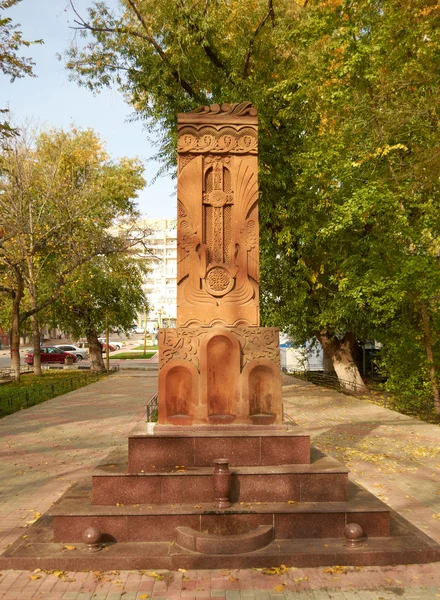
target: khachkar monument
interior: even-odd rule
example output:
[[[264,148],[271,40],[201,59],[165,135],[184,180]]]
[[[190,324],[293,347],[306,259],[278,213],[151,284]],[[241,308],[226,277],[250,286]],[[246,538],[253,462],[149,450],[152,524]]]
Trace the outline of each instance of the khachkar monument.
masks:
[[[177,329],[161,329],[159,336],[159,423],[178,425],[215,424],[266,424],[279,423],[281,419],[281,389],[278,329],[259,327],[259,242],[258,219],[258,124],[257,111],[249,102],[237,104],[225,104],[202,107],[192,112],[178,115],[178,292]]]
[[[209,569],[277,566],[361,565],[440,561],[440,547],[389,509],[372,495],[348,481],[348,469],[332,458],[310,450],[310,435],[282,423],[278,330],[259,326],[257,134],[257,113],[249,103],[206,107],[178,116],[178,328],[160,330],[159,401],[159,424],[141,421],[129,435],[128,452],[119,445],[92,473],[92,477],[77,483],[42,517],[0,556],[1,569],[107,570],[112,569]]]

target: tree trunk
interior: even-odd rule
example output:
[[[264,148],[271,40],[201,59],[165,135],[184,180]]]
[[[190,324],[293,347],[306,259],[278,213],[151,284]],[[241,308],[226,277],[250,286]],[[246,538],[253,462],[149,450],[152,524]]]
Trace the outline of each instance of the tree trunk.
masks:
[[[12,299],[12,313],[11,336],[11,369],[13,377],[16,381],[20,381],[20,352],[19,354],[20,346],[20,306],[24,291],[24,284],[21,278],[18,278],[17,285],[17,289],[14,293]]]
[[[341,340],[331,335],[326,331],[321,331],[317,336],[322,346],[324,351],[332,361],[334,369],[342,387],[348,391],[356,393],[365,391],[365,385],[358,369],[353,359],[352,349],[353,337],[350,333],[346,334]]]
[[[425,350],[429,365],[429,372],[433,395],[434,401],[434,411],[438,416],[440,413],[440,396],[437,381],[435,365],[432,347],[432,340],[430,327],[428,310],[425,302],[421,300],[421,312],[423,324]]]
[[[92,332],[87,332],[87,338],[89,345],[89,353],[91,368],[92,371],[101,371],[105,369],[105,367],[102,355],[102,346],[97,337],[98,334],[94,331]]]
[[[41,376],[42,374],[41,362],[40,341],[40,332],[38,315],[34,314],[31,318],[32,322],[33,345],[34,355],[34,360],[33,369],[34,375]]]

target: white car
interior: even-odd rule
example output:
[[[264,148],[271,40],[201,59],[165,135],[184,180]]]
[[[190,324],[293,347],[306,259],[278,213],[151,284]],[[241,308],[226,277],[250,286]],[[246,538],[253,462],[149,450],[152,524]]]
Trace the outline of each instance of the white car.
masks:
[[[58,345],[54,347],[57,348],[69,354],[71,354],[75,355],[78,361],[87,359],[88,355],[87,350],[83,348],[79,348],[78,346],[67,344],[61,344],[63,345]]]
[[[121,349],[123,345],[122,342],[109,340],[109,345],[117,349],[115,350],[119,350]],[[100,344],[105,344],[106,342],[106,338],[98,338],[98,341],[102,343]]]

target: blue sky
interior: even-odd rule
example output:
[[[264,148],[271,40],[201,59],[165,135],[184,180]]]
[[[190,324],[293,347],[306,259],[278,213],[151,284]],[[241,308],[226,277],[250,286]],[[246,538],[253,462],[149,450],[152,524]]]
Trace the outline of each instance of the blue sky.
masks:
[[[149,135],[142,128],[142,124],[138,122],[128,123],[127,118],[132,111],[117,89],[105,90],[97,95],[68,80],[68,73],[56,56],[67,48],[74,35],[72,27],[74,16],[68,0],[21,0],[18,5],[2,13],[20,24],[25,40],[43,39],[45,44],[22,49],[21,56],[32,56],[36,64],[34,71],[37,77],[33,78],[26,77],[11,83],[7,77],[0,75],[0,107],[9,106],[15,121],[19,123],[29,119],[41,126],[69,127],[71,123],[83,128],[92,127],[106,143],[108,151],[112,158],[124,156],[137,156],[144,162],[146,169],[144,174],[148,182],[152,180],[160,165],[148,161],[155,153],[155,149],[148,140]],[[170,176],[164,176],[141,192],[139,196],[139,207],[146,216],[157,218],[161,217],[173,219],[176,215],[175,183]],[[92,0],[74,0],[80,14],[86,14],[85,8],[91,4]],[[117,0],[107,0],[109,6],[118,6]]]

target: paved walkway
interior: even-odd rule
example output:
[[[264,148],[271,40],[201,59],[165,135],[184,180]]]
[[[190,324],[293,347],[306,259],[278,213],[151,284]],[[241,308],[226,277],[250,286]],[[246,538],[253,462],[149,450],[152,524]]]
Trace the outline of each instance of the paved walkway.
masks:
[[[138,420],[144,418],[146,401],[156,389],[156,375],[144,371],[119,373],[99,382],[0,420],[0,552],[20,535],[26,535],[26,527],[48,508],[75,481],[88,475],[95,465],[115,447],[126,444],[126,436]],[[202,600],[217,597],[227,600],[384,600],[440,600],[440,564],[391,567],[344,567],[334,566],[305,569],[280,569],[272,575],[256,570],[239,570],[158,572],[144,571],[80,572],[74,573],[50,572],[4,571],[0,576],[0,600],[143,600],[147,598],[174,600],[181,598]],[[310,432],[316,445],[350,465],[353,478],[378,495],[394,508],[432,537],[440,541],[440,428],[420,422],[365,402],[289,378],[285,391],[285,415]]]

